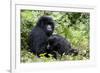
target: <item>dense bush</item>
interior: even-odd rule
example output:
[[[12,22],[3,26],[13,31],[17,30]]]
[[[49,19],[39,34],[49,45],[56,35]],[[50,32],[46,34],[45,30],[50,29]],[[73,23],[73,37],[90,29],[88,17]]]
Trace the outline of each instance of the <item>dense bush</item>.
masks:
[[[50,61],[54,61],[56,60],[52,58],[52,56],[49,58],[45,58],[42,54],[41,58],[36,58],[36,56],[35,56],[31,53],[27,51],[28,47],[28,37],[29,33],[35,25],[39,17],[44,15],[48,15],[52,17],[55,21],[56,25],[54,33],[56,33],[68,39],[71,43],[73,47],[79,50],[79,52],[78,56],[72,57],[74,56],[70,56],[66,55],[68,56],[62,55],[64,56],[60,59],[58,57],[58,60],[83,60],[89,59],[89,50],[90,52],[89,47],[89,21],[90,17],[89,13],[75,12],[58,12],[46,11],[30,10],[21,10],[21,25],[20,23],[21,27],[21,62],[34,62],[41,61],[45,62]]]

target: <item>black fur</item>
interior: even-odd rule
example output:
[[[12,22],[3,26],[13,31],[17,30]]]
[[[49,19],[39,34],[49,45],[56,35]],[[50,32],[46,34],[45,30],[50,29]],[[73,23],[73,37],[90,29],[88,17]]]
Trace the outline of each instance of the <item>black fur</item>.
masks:
[[[53,35],[49,37],[48,42],[48,49],[49,53],[53,54],[51,53],[54,52],[52,53],[57,52],[62,56],[65,52],[65,55],[72,55],[73,53],[74,56],[78,54],[78,50],[77,49],[73,49],[69,41],[62,37],[63,36],[57,35]],[[53,55],[56,59],[56,54],[54,54]]]
[[[38,56],[43,53],[46,53],[47,44],[47,40],[49,36],[50,38],[50,34],[51,36],[54,30],[54,22],[52,18],[48,16],[43,16],[41,17],[40,17],[36,25],[32,30],[30,33],[29,38],[29,48],[31,52]],[[47,29],[48,24],[49,26]],[[51,30],[50,28],[51,25]]]

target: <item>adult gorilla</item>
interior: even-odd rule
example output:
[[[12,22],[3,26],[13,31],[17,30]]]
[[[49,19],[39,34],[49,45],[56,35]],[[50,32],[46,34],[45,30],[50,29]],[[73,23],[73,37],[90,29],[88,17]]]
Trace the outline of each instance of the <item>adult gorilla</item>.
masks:
[[[37,22],[36,26],[34,27],[30,33],[29,38],[29,48],[31,52],[38,56],[40,56],[40,54],[46,53],[47,41],[48,37],[50,37],[50,34],[51,36],[54,30],[54,22],[52,18],[48,16],[42,16],[42,18],[41,16]]]

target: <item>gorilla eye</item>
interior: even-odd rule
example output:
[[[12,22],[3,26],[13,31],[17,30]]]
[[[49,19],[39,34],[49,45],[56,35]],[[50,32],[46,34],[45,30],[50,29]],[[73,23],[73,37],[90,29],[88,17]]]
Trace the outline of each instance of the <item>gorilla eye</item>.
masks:
[[[52,29],[51,25],[47,25],[47,30],[52,31]]]

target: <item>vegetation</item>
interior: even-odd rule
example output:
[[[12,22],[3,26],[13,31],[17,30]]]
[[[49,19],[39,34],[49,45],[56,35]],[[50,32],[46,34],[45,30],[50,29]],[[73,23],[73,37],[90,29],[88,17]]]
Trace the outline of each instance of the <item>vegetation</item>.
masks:
[[[44,57],[44,53],[43,55],[42,53],[40,58],[38,58],[33,54],[27,51],[28,49],[28,37],[29,33],[36,24],[37,21],[40,16],[47,15],[51,16],[54,20],[56,24],[55,27],[54,33],[56,33],[62,36],[70,41],[73,47],[74,48],[79,50],[79,54],[76,56],[63,55],[62,58],[58,57],[57,61],[62,60],[62,61],[65,60],[88,60],[90,58],[89,55],[90,50],[89,49],[89,23],[90,17],[89,13],[83,12],[59,12],[47,11],[31,10],[21,10],[21,25],[20,23],[21,27],[21,62],[30,62],[28,63],[33,62],[47,62],[56,61],[50,54],[50,58],[48,58]]]

